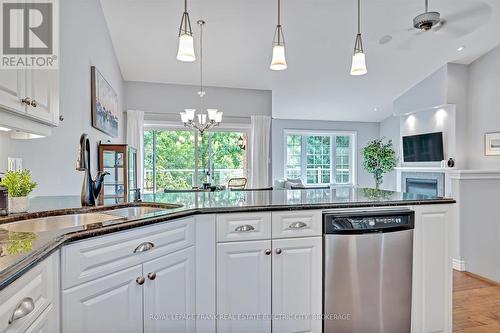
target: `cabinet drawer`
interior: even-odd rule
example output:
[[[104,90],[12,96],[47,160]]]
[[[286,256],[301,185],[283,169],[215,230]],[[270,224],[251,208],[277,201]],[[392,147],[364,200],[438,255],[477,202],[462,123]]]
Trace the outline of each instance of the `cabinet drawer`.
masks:
[[[62,251],[62,285],[64,289],[77,285],[144,262],[149,260],[195,244],[194,217],[180,220],[144,227],[137,228],[130,231],[120,232],[75,243],[64,247]]]
[[[278,238],[302,237],[309,236],[318,236],[322,235],[322,211],[318,210],[303,210],[299,211],[294,211],[272,212],[272,238]]]
[[[271,239],[271,213],[261,213],[256,213],[218,214],[217,216],[217,241],[220,242],[246,240],[252,240]]]
[[[54,293],[58,293],[58,267],[59,259],[58,252],[56,252],[15,281],[0,293],[0,332],[8,333],[19,332],[24,332],[43,312],[47,308],[54,302]],[[18,306],[23,300],[25,304],[33,303],[33,310],[26,315],[15,320],[9,324],[12,315]]]

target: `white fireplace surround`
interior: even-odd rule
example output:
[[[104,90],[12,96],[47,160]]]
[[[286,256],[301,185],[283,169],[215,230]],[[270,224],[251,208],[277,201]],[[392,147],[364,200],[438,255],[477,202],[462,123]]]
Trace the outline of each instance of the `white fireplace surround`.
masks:
[[[438,180],[438,196],[451,197],[451,191],[450,174],[459,171],[453,168],[429,167],[397,167],[396,170],[397,177],[396,184],[396,190],[399,192],[406,192],[406,185],[405,178],[429,179]]]

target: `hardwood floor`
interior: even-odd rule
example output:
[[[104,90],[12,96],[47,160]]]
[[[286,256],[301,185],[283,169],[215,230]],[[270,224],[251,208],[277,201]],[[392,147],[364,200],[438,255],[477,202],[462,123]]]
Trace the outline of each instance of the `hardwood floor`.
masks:
[[[453,280],[453,331],[463,333],[500,333],[500,285],[496,285],[482,280],[463,272],[454,271]]]

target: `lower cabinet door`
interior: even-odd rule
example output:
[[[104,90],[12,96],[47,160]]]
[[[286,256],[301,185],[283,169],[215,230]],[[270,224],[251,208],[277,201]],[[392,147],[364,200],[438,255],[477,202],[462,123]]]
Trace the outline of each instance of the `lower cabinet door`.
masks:
[[[137,333],[143,331],[143,284],[139,284],[142,276],[142,265],[138,265],[119,272],[85,283],[63,291],[62,310],[62,332],[68,333],[79,332],[93,333],[108,332],[124,332]]]
[[[222,333],[238,332],[261,333],[271,332],[271,240],[247,241],[217,244],[217,312],[219,316],[217,323],[217,332]]]
[[[272,295],[273,333],[284,332],[322,332],[322,326],[322,241],[322,237],[310,237],[306,238],[300,238],[273,240]]]
[[[195,290],[196,286],[195,277],[195,248],[193,246],[186,249],[178,251],[148,262],[143,265],[143,269],[146,280],[144,287],[144,328],[145,332],[174,332],[179,333],[184,332],[188,333],[195,332],[195,320],[194,315],[196,311],[195,304]]]

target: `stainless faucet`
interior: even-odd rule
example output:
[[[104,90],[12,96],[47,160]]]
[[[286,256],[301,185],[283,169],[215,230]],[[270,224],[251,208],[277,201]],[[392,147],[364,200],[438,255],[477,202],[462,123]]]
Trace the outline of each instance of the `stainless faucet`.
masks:
[[[97,199],[101,190],[104,178],[105,175],[109,175],[109,172],[104,172],[98,171],[94,180],[91,175],[90,164],[90,141],[87,134],[81,134],[80,143],[80,150],[79,157],[77,163],[76,170],[80,171],[84,171],[84,179],[82,187],[81,198],[81,202],[82,206],[97,206]]]

